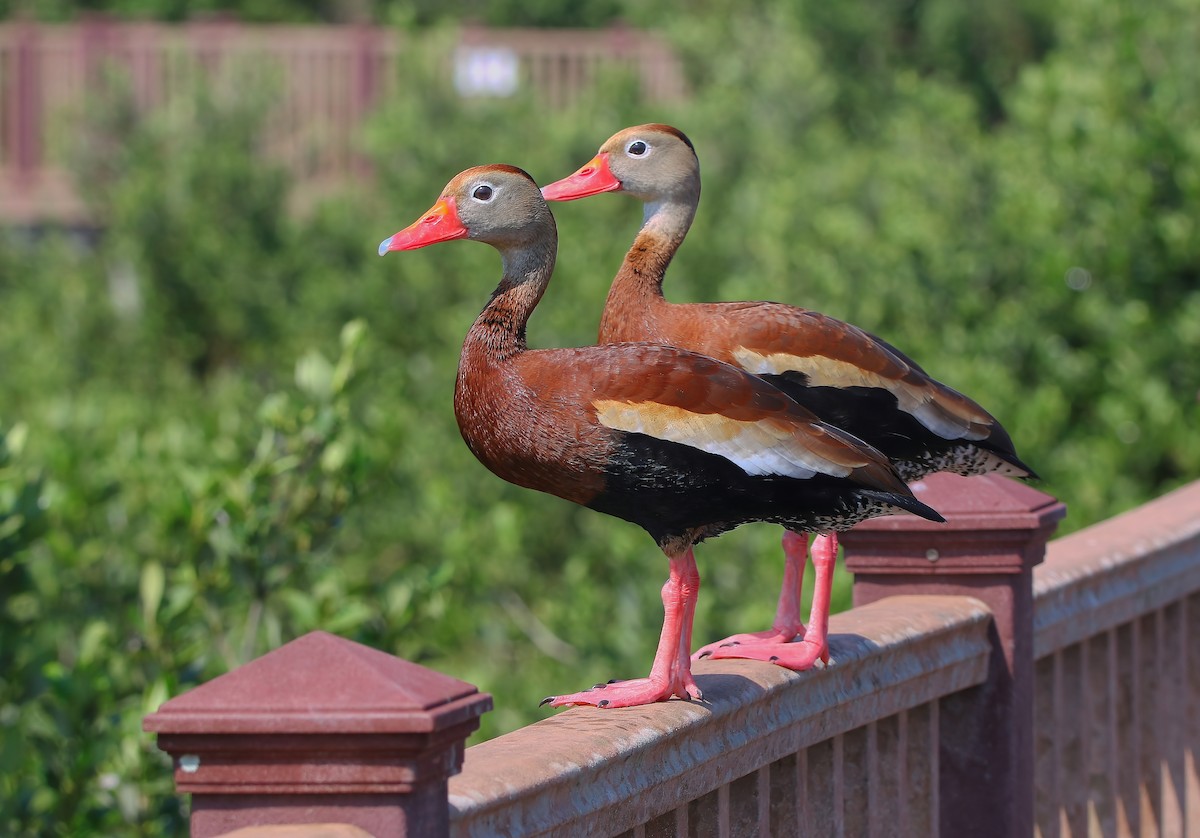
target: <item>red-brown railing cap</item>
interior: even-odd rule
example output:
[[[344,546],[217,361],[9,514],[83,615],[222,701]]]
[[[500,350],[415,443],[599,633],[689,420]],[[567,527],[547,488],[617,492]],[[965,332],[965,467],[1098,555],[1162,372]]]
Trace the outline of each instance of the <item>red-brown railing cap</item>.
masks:
[[[1036,530],[1062,519],[1066,513],[1065,505],[1053,497],[1019,481],[996,474],[967,477],[946,473],[935,473],[910,484],[916,497],[936,510],[946,519],[946,523],[936,523],[909,514],[888,516],[870,519],[857,525],[854,531],[990,530]]]
[[[940,472],[912,484],[914,495],[946,517],[943,524],[906,514],[868,520],[841,534],[840,541],[846,548],[846,567],[862,581],[864,575],[914,575],[1022,573],[1043,560],[1045,545],[1067,508],[1055,498],[1014,480],[997,475],[964,477]],[[859,595],[856,583],[856,603]]]
[[[339,733],[434,733],[474,719],[491,709],[491,697],[470,684],[332,634],[316,631],[301,637],[237,669],[170,700],[143,720],[144,730],[159,733],[304,734]]]

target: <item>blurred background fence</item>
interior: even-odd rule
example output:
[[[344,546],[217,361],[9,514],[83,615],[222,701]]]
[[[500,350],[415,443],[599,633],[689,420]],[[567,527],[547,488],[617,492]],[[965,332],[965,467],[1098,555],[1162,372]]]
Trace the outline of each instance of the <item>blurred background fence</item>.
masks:
[[[336,26],[251,25],[221,18],[175,25],[151,22],[119,22],[98,16],[73,24],[0,23],[0,222],[84,221],[87,213],[63,161],[88,96],[118,77],[127,83],[138,108],[148,110],[191,98],[199,75],[227,83],[258,77],[277,82],[279,92],[266,121],[266,147],[271,157],[303,177],[308,191],[340,183],[369,169],[356,139],[366,117],[399,82],[396,62],[405,40],[396,30],[368,25]],[[632,71],[649,101],[676,101],[684,91],[680,64],[668,47],[653,34],[620,26],[597,30],[460,28],[456,45],[444,58],[444,72],[451,74],[461,97],[510,96],[527,87],[542,104],[559,109],[585,93],[601,71],[619,66]]]

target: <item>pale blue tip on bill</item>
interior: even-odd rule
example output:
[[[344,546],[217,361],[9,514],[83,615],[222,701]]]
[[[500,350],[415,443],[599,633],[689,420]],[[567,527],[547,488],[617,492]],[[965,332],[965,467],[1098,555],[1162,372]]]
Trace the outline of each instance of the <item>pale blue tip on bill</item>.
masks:
[[[389,235],[389,237],[381,242],[378,248],[378,254],[381,256],[385,255],[388,251],[392,241],[393,237]]]

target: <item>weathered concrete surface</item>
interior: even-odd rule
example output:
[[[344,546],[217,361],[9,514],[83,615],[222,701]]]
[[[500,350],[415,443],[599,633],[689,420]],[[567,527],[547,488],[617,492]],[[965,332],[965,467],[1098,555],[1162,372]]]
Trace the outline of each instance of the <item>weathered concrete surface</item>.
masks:
[[[831,623],[831,666],[798,674],[760,662],[731,660],[697,662],[694,672],[706,698],[703,702],[672,701],[645,707],[610,710],[578,708],[468,749],[462,773],[449,781],[452,836],[540,835],[583,836],[612,835],[634,827],[802,748],[984,681],[992,647],[988,634],[991,613],[978,601],[968,597],[897,597],[833,616]]]
[[[1200,480],[1140,507],[1050,543],[1045,562],[1034,571],[1034,658],[1040,659],[1056,651],[1123,624],[1200,589]]]

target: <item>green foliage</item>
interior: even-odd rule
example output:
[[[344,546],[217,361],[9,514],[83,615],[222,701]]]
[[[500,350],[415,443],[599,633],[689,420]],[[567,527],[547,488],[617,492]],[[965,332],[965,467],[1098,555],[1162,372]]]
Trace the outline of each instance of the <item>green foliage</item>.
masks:
[[[28,468],[23,468],[20,458],[28,436],[28,427],[22,423],[6,430],[0,427],[0,580],[16,568],[12,558],[42,535],[45,529],[45,511],[43,499],[44,480],[40,474],[30,474]],[[4,586],[4,590],[11,591],[10,586]]]
[[[329,561],[330,545],[345,511],[365,485],[365,462],[351,399],[365,327],[354,321],[343,329],[340,358],[332,362],[314,350],[296,364],[295,385],[264,397],[256,412],[246,410],[249,395],[237,381],[216,382],[200,399],[179,392],[169,409],[159,410],[142,398],[99,389],[76,394],[41,418],[38,439],[29,438],[27,456],[40,456],[53,476],[42,489],[35,481],[16,493],[8,492],[9,470],[1,471],[0,500],[24,499],[25,517],[35,529],[0,561],[6,585],[0,636],[4,667],[0,682],[0,723],[7,728],[0,759],[0,827],[14,835],[33,822],[53,824],[61,834],[90,834],[141,821],[145,834],[160,834],[177,813],[163,761],[140,732],[140,717],[170,695],[216,675],[289,638],[322,625],[344,632],[371,618],[366,606],[344,603],[346,577]]]
[[[519,164],[544,183],[574,170],[617,128],[648,120],[676,123],[698,146],[705,190],[696,224],[667,279],[672,299],[780,299],[851,320],[901,347],[936,376],[979,399],[1008,426],[1023,456],[1072,510],[1066,530],[1106,517],[1200,474],[1197,400],[1200,345],[1200,114],[1187,82],[1197,76],[1198,21],[1181,0],[1129,13],[1108,0],[1073,5],[1015,3],[976,16],[950,2],[741,5],[707,0],[686,14],[650,19],[648,9],[627,7],[632,22],[663,27],[684,60],[692,96],[668,107],[641,101],[634,78],[616,73],[574,107],[552,112],[531,98],[458,100],[443,70],[453,32],[427,29],[403,62],[400,90],[365,135],[376,178],[301,215],[288,211],[290,182],[259,145],[268,90],[243,82],[239,96],[208,88],[168,113],[140,114],[119,95],[98,104],[81,136],[80,175],[106,230],[94,240],[63,234],[0,237],[0,833],[170,834],[182,828],[167,769],[139,720],[163,700],[314,628],[325,628],[475,683],[497,696],[483,736],[532,721],[542,695],[645,671],[657,635],[664,563],[647,537],[627,524],[505,484],[485,472],[461,443],[450,405],[459,344],[500,273],[489,248],[460,245],[376,258],[375,243],[416,218],[457,170],[487,161]],[[632,199],[610,196],[555,207],[562,241],[555,281],[529,327],[534,347],[591,343],[609,281],[641,217]],[[757,525],[702,545],[698,641],[767,625],[781,565],[778,528]]]
[[[127,284],[141,276],[144,295],[131,288],[122,298],[142,322],[145,332],[168,340],[154,349],[183,362],[204,376],[233,358],[253,360],[254,352],[273,345],[283,331],[278,320],[294,287],[298,267],[285,208],[287,190],[283,169],[268,162],[258,143],[270,91],[237,76],[238,83],[218,89],[198,84],[195,96],[150,115],[138,114],[128,93],[115,81],[110,94],[93,98],[89,131],[76,156],[85,194],[94,213],[111,224],[103,246],[114,282]]]

